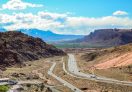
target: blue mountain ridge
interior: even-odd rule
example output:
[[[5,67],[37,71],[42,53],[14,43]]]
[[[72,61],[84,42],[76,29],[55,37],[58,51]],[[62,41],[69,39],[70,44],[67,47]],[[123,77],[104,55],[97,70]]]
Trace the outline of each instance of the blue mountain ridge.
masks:
[[[0,32],[6,32],[6,29],[5,29],[1,27],[0,28]]]
[[[52,32],[48,30],[48,31],[36,29],[20,29],[16,31],[21,31],[21,32],[29,35],[34,37],[38,37],[42,39],[47,42],[55,42],[64,41],[73,40],[77,39],[82,38],[85,36],[83,35],[69,35],[57,34]]]

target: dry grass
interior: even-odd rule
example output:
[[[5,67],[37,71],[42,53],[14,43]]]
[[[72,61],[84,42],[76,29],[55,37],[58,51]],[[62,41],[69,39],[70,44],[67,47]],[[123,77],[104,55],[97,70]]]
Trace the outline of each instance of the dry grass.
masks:
[[[73,92],[71,89],[65,86],[56,86],[58,87],[54,87],[61,92]]]
[[[107,69],[94,70],[94,73],[97,75],[105,76],[111,78],[118,79],[116,80],[128,81],[132,81],[132,68],[131,66],[129,70],[128,66],[124,66],[124,67],[111,68]],[[86,62],[88,61],[84,60],[81,59],[83,58],[81,58],[83,54],[78,54],[77,56],[76,54],[76,58],[77,60],[78,66],[81,70],[83,72],[88,73],[92,73],[91,69],[91,65],[92,67],[94,64],[98,64],[96,63],[100,61],[104,62],[111,59],[112,58],[118,54],[109,55],[105,55],[93,61]]]
[[[132,88],[127,86],[123,86],[114,84],[110,84],[99,82],[89,80],[85,79],[83,79],[72,77],[68,75],[64,72],[62,67],[62,63],[58,63],[54,71],[55,74],[59,76],[63,79],[67,81],[77,87],[81,89],[86,89],[82,91],[87,92],[127,92],[132,91]],[[64,58],[65,62],[66,64],[67,62],[67,57]]]
[[[38,80],[40,80],[49,85],[54,86],[54,87],[62,92],[69,92],[71,91],[66,91],[70,89],[64,86],[58,81],[51,76],[47,74],[47,72],[50,68],[52,65],[51,61],[52,62],[58,62],[61,60],[57,59],[60,57],[54,57],[52,58],[48,58],[35,61],[32,62],[28,61],[30,62],[26,62],[26,66],[25,66],[21,68],[13,67],[14,68],[9,68],[5,71],[3,72],[2,77],[7,77],[18,80],[27,80],[28,77],[30,76],[30,77],[34,75],[38,75],[32,72],[35,70],[39,71],[38,72],[43,74],[44,79],[39,78]],[[23,76],[21,76],[17,78],[10,75],[14,74],[12,73],[16,73],[20,74],[21,73],[25,75]],[[62,86],[59,86],[60,85]],[[65,91],[62,91],[63,90]]]

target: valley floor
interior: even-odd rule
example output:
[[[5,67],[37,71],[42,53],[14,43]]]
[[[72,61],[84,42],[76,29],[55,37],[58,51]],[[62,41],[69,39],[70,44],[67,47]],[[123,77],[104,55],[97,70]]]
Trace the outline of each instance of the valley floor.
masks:
[[[74,70],[73,68],[73,72],[69,71],[68,63],[69,57],[67,56],[63,56],[65,57],[56,57],[38,60],[33,62],[25,62],[26,66],[25,66],[21,68],[13,67],[15,68],[9,68],[1,74],[1,77],[4,77],[14,79],[18,81],[37,80],[42,82],[43,84],[44,82],[45,87],[42,91],[41,89],[41,85],[39,89],[39,87],[35,85],[22,85],[24,89],[22,92],[131,92],[132,90],[132,86],[126,85],[116,84],[112,83],[108,83],[97,81],[93,78],[88,79],[74,74]],[[95,70],[94,73],[99,76],[103,76],[116,79],[121,80],[131,81],[131,76],[121,72],[119,69],[118,73],[115,69],[109,69],[107,70]],[[80,70],[78,72],[90,73],[93,74],[93,70],[92,72],[89,68],[85,67],[90,65],[86,61],[81,60],[81,53],[75,54],[74,52],[75,57],[77,61],[77,65]]]

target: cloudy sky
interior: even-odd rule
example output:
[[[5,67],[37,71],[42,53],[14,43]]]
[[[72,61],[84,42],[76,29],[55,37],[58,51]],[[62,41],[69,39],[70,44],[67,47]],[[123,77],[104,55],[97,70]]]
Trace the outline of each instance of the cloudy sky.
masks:
[[[4,28],[8,30],[26,29],[35,28],[43,30],[50,30],[56,33],[63,34],[88,34],[92,31],[96,29],[109,28],[132,28],[132,0],[82,0],[0,0],[0,28]]]

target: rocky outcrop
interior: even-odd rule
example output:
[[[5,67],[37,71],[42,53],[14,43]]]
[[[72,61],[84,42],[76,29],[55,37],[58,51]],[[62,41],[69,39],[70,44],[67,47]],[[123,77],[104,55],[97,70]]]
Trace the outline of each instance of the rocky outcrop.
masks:
[[[99,30],[94,30],[96,31],[92,32],[88,35],[81,39],[78,39],[70,42],[74,43],[72,42],[77,43],[87,43],[88,45],[95,46],[108,47],[122,45],[130,43],[132,43],[132,29],[97,29]]]
[[[2,68],[2,69],[6,67],[11,66],[16,64],[21,65],[24,63],[22,62],[29,61],[38,60],[38,59],[46,57],[57,56],[61,55],[65,55],[67,54],[62,51],[63,50],[58,49],[52,45],[50,45],[46,43],[42,40],[39,38],[35,38],[27,35],[20,32],[11,31],[9,32],[1,32],[0,35],[0,68]]]

